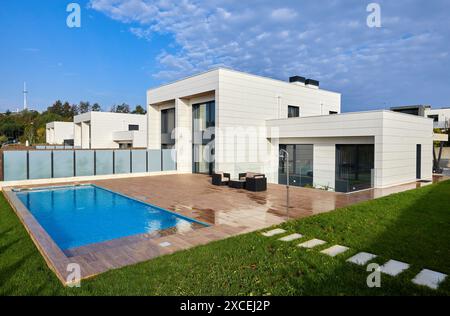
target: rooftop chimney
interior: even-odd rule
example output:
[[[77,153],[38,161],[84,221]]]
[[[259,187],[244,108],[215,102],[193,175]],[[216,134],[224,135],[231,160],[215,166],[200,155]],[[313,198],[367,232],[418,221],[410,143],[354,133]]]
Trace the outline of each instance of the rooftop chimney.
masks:
[[[293,84],[304,86],[305,84],[305,82],[306,78],[299,76],[293,76],[289,78],[289,82]]]
[[[306,86],[312,88],[318,89],[319,87],[319,81],[311,79],[307,79],[305,82]]]

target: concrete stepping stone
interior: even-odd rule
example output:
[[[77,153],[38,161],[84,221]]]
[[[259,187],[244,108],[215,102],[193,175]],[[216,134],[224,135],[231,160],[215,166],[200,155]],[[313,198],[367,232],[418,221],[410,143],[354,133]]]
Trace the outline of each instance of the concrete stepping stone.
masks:
[[[314,239],[307,241],[298,245],[298,247],[311,249],[317,246],[322,245],[326,243],[325,241],[318,239]]]
[[[281,234],[287,232],[283,229],[278,229],[280,228],[276,229],[262,233],[262,235],[266,237],[270,237]]]
[[[325,254],[329,256],[334,257],[349,250],[349,248],[344,246],[339,245],[335,245],[331,247],[321,251],[321,253]]]
[[[159,246],[164,248],[168,247],[172,245],[170,242],[163,242],[159,244]]]
[[[350,262],[359,265],[363,266],[364,265],[368,262],[372,260],[377,257],[376,255],[369,253],[365,252],[361,252],[359,253],[348,259],[347,258],[347,262]]]
[[[446,274],[441,273],[426,269],[424,269],[411,281],[414,283],[418,285],[426,286],[432,289],[436,289],[440,286],[438,285],[443,282],[447,276]]]
[[[381,272],[392,276],[396,276],[406,270],[410,267],[410,265],[406,263],[394,260],[390,260],[387,262],[380,268]]]
[[[299,239],[303,237],[303,235],[296,233],[280,238],[279,240],[281,241],[288,242],[293,241]]]

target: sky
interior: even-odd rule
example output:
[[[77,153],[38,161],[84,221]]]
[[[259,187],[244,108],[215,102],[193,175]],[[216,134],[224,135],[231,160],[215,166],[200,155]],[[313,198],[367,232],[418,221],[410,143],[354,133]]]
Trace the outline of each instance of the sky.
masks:
[[[367,5],[374,1],[352,0],[291,1],[245,0],[177,0],[85,0],[81,1],[49,0],[0,0],[0,111],[15,110],[23,105],[23,82],[27,81],[29,108],[42,111],[58,99],[72,103],[83,101],[98,102],[105,111],[115,104],[146,105],[146,89],[221,66],[283,80],[295,75],[319,80],[322,88],[342,93],[342,108],[344,112],[380,109],[398,105],[427,104],[437,108],[450,105],[450,0],[391,0],[377,1],[381,9],[381,27],[370,28],[367,24]],[[66,21],[68,16],[67,5],[74,2],[81,6],[81,28],[68,28]]]

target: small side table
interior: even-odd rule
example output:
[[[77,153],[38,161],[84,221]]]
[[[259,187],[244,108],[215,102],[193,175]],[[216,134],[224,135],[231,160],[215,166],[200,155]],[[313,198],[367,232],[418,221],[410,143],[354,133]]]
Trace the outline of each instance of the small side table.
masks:
[[[245,187],[246,181],[244,180],[230,180],[229,183],[229,187],[237,189],[244,189]]]

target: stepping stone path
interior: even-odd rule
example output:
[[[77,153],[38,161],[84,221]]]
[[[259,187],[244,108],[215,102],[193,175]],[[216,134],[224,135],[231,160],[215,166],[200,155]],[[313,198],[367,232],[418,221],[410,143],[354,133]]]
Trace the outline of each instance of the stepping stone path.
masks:
[[[446,274],[441,273],[426,269],[424,269],[411,281],[417,285],[421,285],[426,286],[432,289],[436,289],[440,286],[438,285],[443,282],[447,276]]]
[[[266,232],[262,233],[262,235],[266,237],[270,237],[281,234],[287,232],[283,229],[276,229]]]
[[[299,244],[298,247],[304,248],[308,248],[310,249],[320,245],[322,245],[326,243],[325,241],[317,239],[313,239],[306,242]]]
[[[296,233],[294,234],[293,234],[283,237],[279,239],[281,241],[288,242],[299,239],[303,237],[303,235]]]
[[[372,260],[377,257],[376,255],[369,253],[365,252],[361,252],[346,260],[349,262],[359,265],[363,266],[364,265],[368,262]]]
[[[435,290],[438,289],[439,285],[447,278],[447,275],[442,273],[426,269],[423,269],[420,273],[416,275],[412,282],[417,285],[425,286]],[[410,265],[406,263],[394,260],[390,260],[380,267],[381,272],[395,277],[404,271],[409,269]],[[348,262],[363,266],[367,264],[370,261],[377,257],[377,255],[365,252],[361,252],[345,260]],[[321,251],[321,253],[334,257],[349,250],[349,248],[341,245],[335,245],[331,247]],[[298,247],[310,249],[327,243],[325,241],[318,239],[313,239],[297,245]],[[303,235],[295,233],[279,238],[280,241],[288,242],[303,238]],[[287,232],[283,229],[278,228],[262,233],[263,236],[270,237],[285,233]],[[165,247],[172,246],[170,242],[164,242],[158,245]]]
[[[172,245],[170,242],[163,242],[159,244],[159,246],[164,248],[168,247]]]
[[[382,266],[381,267],[381,272],[392,276],[396,276],[409,268],[410,266],[409,264],[394,260],[390,260]]]
[[[320,252],[327,255],[334,257],[349,250],[349,248],[344,246],[339,245],[335,245]]]

